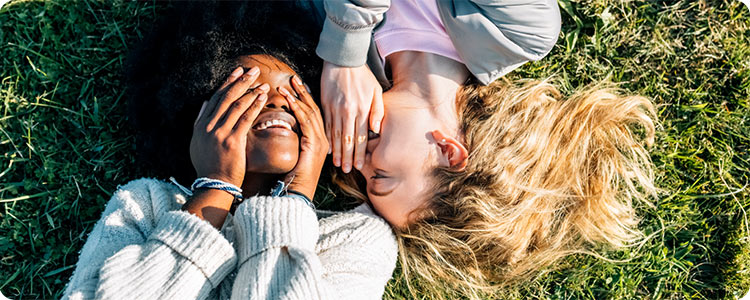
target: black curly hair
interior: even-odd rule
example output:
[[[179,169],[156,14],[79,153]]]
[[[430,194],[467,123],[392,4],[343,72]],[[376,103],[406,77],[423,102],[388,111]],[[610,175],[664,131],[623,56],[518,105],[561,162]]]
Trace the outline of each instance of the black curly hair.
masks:
[[[291,66],[310,87],[313,95],[318,95],[322,62],[314,52],[320,28],[310,12],[297,8],[294,1],[238,2],[219,2],[178,3],[132,51],[126,63],[125,76],[128,90],[127,95],[129,120],[136,130],[136,161],[153,176],[162,177],[173,176],[183,182],[190,182],[195,175],[189,156],[189,148],[193,122],[203,101],[208,99],[233,69],[240,65],[235,61],[241,55],[264,54],[273,56]]]

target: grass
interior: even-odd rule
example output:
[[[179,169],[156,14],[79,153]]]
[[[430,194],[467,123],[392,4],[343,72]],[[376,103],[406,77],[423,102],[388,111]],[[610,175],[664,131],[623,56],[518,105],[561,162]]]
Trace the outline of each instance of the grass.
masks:
[[[665,192],[649,206],[640,207],[641,229],[652,238],[634,248],[606,252],[607,259],[581,255],[562,261],[558,270],[544,272],[532,281],[489,298],[573,299],[586,298],[609,299],[739,299],[750,287],[750,231],[746,211],[750,210],[750,10],[738,1],[671,1],[559,0],[563,11],[563,35],[547,59],[520,67],[511,77],[543,78],[554,75],[563,91],[568,92],[589,83],[604,80],[619,82],[628,91],[650,97],[658,104],[661,129],[651,155],[657,168],[657,183]],[[78,252],[109,197],[118,185],[147,174],[148,166],[134,166],[132,133],[125,116],[120,69],[129,44],[143,35],[166,5],[146,2],[52,1],[14,1],[0,9],[0,292],[13,299],[58,298],[76,263]],[[407,297],[402,283],[395,279],[388,286],[387,298]]]

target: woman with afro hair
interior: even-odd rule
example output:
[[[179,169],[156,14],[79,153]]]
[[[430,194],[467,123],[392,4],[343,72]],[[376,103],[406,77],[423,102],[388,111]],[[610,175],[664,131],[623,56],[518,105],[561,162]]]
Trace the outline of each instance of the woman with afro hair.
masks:
[[[391,228],[366,205],[339,214],[316,211],[311,203],[328,147],[320,112],[303,80],[318,81],[321,63],[312,50],[316,27],[305,14],[290,7],[291,2],[192,3],[169,14],[128,60],[128,94],[131,120],[137,131],[138,160],[159,175],[188,180],[198,176],[190,190],[174,182],[140,178],[117,189],[84,245],[72,277],[64,293],[63,299],[380,299],[396,264],[397,245]]]

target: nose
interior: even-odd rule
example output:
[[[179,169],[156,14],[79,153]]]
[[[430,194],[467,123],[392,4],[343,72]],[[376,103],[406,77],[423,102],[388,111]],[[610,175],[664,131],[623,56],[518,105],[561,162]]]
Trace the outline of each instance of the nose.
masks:
[[[287,112],[291,112],[290,107],[289,109],[288,103],[284,96],[277,91],[275,87],[272,87],[270,91],[267,93],[268,99],[265,104],[266,108],[271,109],[282,109]]]

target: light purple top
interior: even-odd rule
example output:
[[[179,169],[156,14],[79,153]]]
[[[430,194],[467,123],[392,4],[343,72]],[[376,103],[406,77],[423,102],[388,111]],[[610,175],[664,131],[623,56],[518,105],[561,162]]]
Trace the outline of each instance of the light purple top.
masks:
[[[377,46],[383,65],[387,56],[393,53],[401,51],[415,51],[431,53],[447,57],[463,63],[446,30],[439,14],[436,0],[399,0],[391,1],[391,5],[385,14],[385,21],[374,31],[374,40]]]

